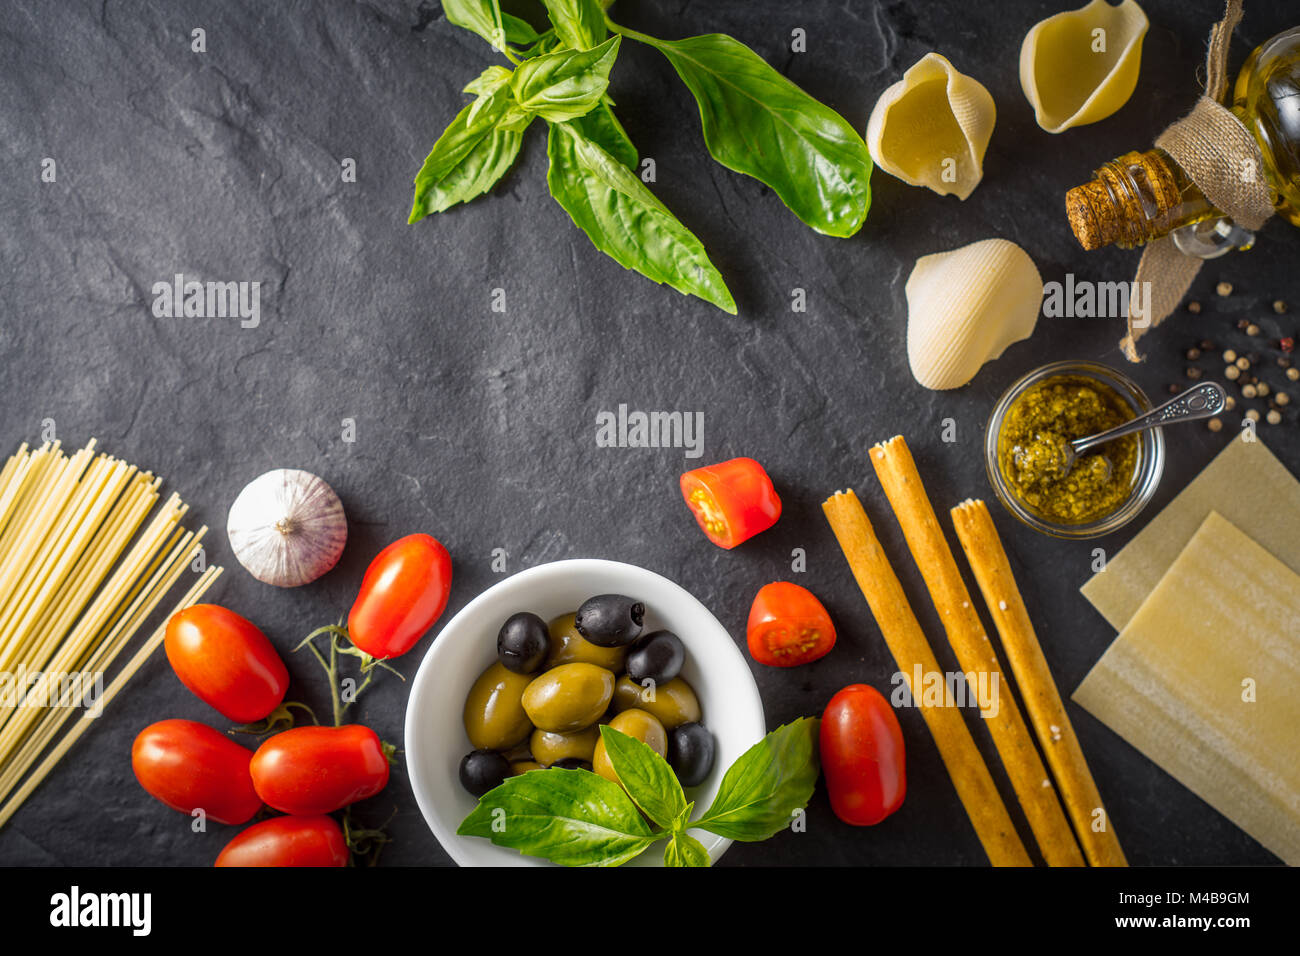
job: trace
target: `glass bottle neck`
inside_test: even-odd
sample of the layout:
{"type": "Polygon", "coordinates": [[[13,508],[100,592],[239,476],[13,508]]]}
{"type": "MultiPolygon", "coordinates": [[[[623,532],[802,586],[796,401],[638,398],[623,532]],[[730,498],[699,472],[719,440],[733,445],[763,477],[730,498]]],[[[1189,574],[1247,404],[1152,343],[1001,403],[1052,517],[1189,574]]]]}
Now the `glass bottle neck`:
{"type": "Polygon", "coordinates": [[[1103,164],[1094,174],[1094,180],[1069,191],[1066,198],[1067,214],[1076,236],[1085,249],[1091,250],[1114,244],[1128,249],[1167,235],[1181,227],[1224,216],[1206,198],[1169,154],[1161,149],[1155,148],[1144,152],[1129,152],[1103,164]]]}

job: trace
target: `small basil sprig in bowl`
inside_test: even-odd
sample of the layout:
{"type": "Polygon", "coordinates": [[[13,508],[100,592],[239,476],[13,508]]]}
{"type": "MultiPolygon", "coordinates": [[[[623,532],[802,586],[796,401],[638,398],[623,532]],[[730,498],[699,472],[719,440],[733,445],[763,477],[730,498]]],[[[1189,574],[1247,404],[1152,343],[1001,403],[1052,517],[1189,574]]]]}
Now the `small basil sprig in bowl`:
{"type": "Polygon", "coordinates": [[[692,821],[693,809],[669,764],[647,745],[606,725],[599,727],[607,755],[621,786],[591,771],[559,768],[535,770],[510,778],[483,797],[457,830],[458,834],[485,838],[497,845],[567,866],[617,866],[632,860],[660,841],[666,841],[663,860],[667,866],[709,866],[710,854],[688,831],[695,828],[741,842],[759,842],[787,828],[810,799],[819,773],[816,718],[801,718],[772,732],[748,750],[726,771],[711,807],[692,821]]]}
{"type": "Polygon", "coordinates": [[[524,133],[536,118],[548,124],[549,187],[553,196],[596,247],[627,268],[735,314],[735,301],[699,239],[656,198],[638,173],[639,153],[616,116],[607,89],[623,37],[654,48],[667,59],[697,101],[706,149],[719,164],[767,184],[798,218],[820,234],[850,237],[862,227],[870,205],[871,160],[863,139],[843,117],[799,88],[738,40],[720,33],[666,41],[619,25],[606,16],[602,0],[541,0],[552,27],[540,34],[524,20],[502,12],[499,0],[442,0],[447,20],[482,37],[514,66],[492,65],[463,90],[477,98],[463,108],[434,146],[416,178],[411,223],[487,193],[506,173],[520,152],[524,133]]]}

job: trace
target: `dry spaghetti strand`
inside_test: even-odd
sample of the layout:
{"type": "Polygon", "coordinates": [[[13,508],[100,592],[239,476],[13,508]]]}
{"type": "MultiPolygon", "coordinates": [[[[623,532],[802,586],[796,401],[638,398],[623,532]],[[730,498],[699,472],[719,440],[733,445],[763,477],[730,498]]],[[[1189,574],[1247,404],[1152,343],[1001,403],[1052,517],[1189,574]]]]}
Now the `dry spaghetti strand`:
{"type": "Polygon", "coordinates": [[[0,827],[10,818],[115,697],[164,640],[166,617],[122,665],[97,700],[90,693],[158,612],[169,606],[168,598],[189,569],[201,572],[170,610],[172,614],[198,601],[222,572],[219,567],[201,568],[203,528],[188,532],[180,525],[189,508],[174,494],[158,507],[161,479],[97,451],[94,440],[69,456],[55,440],[34,449],[24,444],[0,466],[0,802],[0,827]],[[75,711],[83,716],[58,740],[56,735],[75,711]]]}

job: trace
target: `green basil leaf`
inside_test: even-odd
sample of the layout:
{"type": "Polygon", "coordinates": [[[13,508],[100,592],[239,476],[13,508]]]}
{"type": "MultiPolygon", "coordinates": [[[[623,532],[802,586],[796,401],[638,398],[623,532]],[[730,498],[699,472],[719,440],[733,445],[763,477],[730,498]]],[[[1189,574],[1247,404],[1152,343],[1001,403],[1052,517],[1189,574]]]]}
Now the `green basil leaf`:
{"type": "Polygon", "coordinates": [[[618,866],[637,856],[662,836],[650,830],[635,805],[618,785],[590,771],[550,768],[512,777],[480,799],[479,804],[459,826],[457,834],[487,838],[495,844],[566,866],[618,866]]]}
{"type": "Polygon", "coordinates": [[[637,149],[613,112],[611,103],[606,96],[591,112],[570,122],[587,138],[596,143],[616,160],[635,174],[638,166],[639,156],[637,149]]]}
{"type": "Polygon", "coordinates": [[[664,860],[666,867],[711,867],[711,858],[706,848],[695,838],[684,832],[674,833],[672,838],[665,847],[664,860]]]}
{"type": "Polygon", "coordinates": [[[463,92],[471,94],[477,97],[471,105],[470,111],[465,122],[472,126],[483,109],[495,103],[493,95],[509,81],[512,71],[501,66],[491,66],[463,88],[463,92]]]}
{"type": "Polygon", "coordinates": [[[553,52],[559,48],[562,44],[553,27],[552,28],[539,35],[538,39],[516,51],[520,59],[528,59],[553,52]]]}
{"type": "Polygon", "coordinates": [[[660,284],[667,284],[683,293],[697,296],[734,315],[736,305],[722,278],[709,259],[700,241],[661,204],[639,178],[571,124],[551,124],[548,142],[549,163],[548,182],[551,193],[597,248],[625,266],[660,284]]]}
{"type": "Polygon", "coordinates": [[[489,96],[511,79],[512,70],[498,65],[493,65],[486,68],[482,73],[463,88],[462,92],[478,96],[489,96]]]}
{"type": "Polygon", "coordinates": [[[557,34],[566,45],[577,50],[588,50],[602,43],[608,35],[602,8],[597,0],[542,0],[547,9],[550,20],[554,25],[557,34]]]}
{"type": "Polygon", "coordinates": [[[627,793],[641,810],[655,823],[663,827],[672,827],[687,806],[685,795],[677,778],[667,761],[646,744],[607,725],[601,725],[598,731],[611,766],[627,793]]]}
{"type": "Polygon", "coordinates": [[[503,49],[506,43],[525,44],[536,42],[540,36],[525,20],[500,11],[499,0],[442,0],[445,18],[451,23],[477,34],[498,50],[503,49]]]}
{"type": "Polygon", "coordinates": [[[607,89],[610,71],[618,54],[620,38],[614,37],[589,51],[564,50],[524,61],[515,71],[511,85],[516,101],[525,109],[553,122],[561,122],[583,116],[597,106],[607,89]]]}
{"type": "Polygon", "coordinates": [[[711,34],[672,41],[644,38],[664,54],[698,101],[706,147],[718,162],[731,169],[754,177],[772,188],[792,212],[815,231],[843,238],[854,234],[863,226],[870,204],[871,159],[862,137],[838,114],[785,78],[745,45],[725,34],[711,34]]]}
{"type": "Polygon", "coordinates": [[[508,88],[504,86],[466,106],[436,142],[415,179],[415,195],[408,223],[413,223],[458,203],[467,202],[490,189],[512,165],[520,149],[524,127],[528,117],[517,118],[510,110],[512,106],[508,88]],[[511,126],[503,126],[503,121],[511,122],[511,126]]]}
{"type": "Polygon", "coordinates": [[[751,842],[764,840],[790,826],[794,810],[805,807],[812,794],[819,772],[817,744],[818,721],[814,718],[801,718],[772,732],[742,755],[726,772],[712,806],[702,817],[690,825],[735,840],[751,842]]]}

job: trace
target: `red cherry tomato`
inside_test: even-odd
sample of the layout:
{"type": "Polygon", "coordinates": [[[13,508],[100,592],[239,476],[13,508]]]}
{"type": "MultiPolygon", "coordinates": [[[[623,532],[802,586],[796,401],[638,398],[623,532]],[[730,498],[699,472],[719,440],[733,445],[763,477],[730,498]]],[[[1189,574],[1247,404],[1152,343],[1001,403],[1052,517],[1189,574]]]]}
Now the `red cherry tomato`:
{"type": "Polygon", "coordinates": [[[871,686],[856,684],[844,688],[832,697],[823,715],[819,734],[821,762],[833,810],[843,822],[857,826],[869,826],[880,822],[901,807],[906,793],[905,750],[901,728],[893,709],[885,698],[871,686]]]}
{"type": "Polygon", "coordinates": [[[300,815],[316,815],[328,813],[383,791],[389,779],[389,763],[384,746],[373,730],[361,725],[346,725],[341,727],[310,726],[291,729],[270,738],[261,745],[253,756],[250,767],[253,785],[259,797],[270,806],[285,813],[300,815]]]}
{"type": "Polygon", "coordinates": [[[172,616],[167,625],[165,636],[165,653],[181,682],[198,697],[231,720],[249,724],[266,717],[283,699],[289,685],[289,673],[267,637],[253,624],[234,612],[216,605],[198,604],[185,609],[172,616]]]}
{"type": "Polygon", "coordinates": [[[700,527],[713,543],[725,549],[731,549],[775,524],[781,513],[781,502],[768,475],[758,462],[749,458],[738,458],[687,472],[680,477],[681,493],[700,527]]]}
{"type": "Polygon", "coordinates": [[[348,630],[352,642],[363,651],[378,659],[393,658],[405,653],[423,636],[442,614],[448,599],[452,573],[450,556],[443,545],[428,534],[413,534],[395,541],[378,554],[368,567],[357,598],[348,616],[348,630]]]}
{"type": "Polygon", "coordinates": [[[342,867],[347,865],[349,854],[341,827],[332,817],[322,816],[290,816],[276,817],[254,825],[235,836],[220,853],[215,862],[215,867],[342,867]]]}
{"type": "Polygon", "coordinates": [[[747,641],[750,652],[755,661],[769,666],[790,667],[814,661],[826,655],[835,645],[836,633],[828,613],[818,599],[807,589],[789,582],[774,582],[761,588],[752,604],[747,624],[747,641]]]}
{"type": "Polygon", "coordinates": [[[252,753],[215,729],[193,721],[172,718],[150,725],[135,738],[132,749],[132,766],[135,776],[146,791],[169,807],[188,814],[201,808],[208,818],[224,824],[243,824],[262,807],[262,801],[255,792],[249,769],[252,753]]]}

